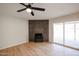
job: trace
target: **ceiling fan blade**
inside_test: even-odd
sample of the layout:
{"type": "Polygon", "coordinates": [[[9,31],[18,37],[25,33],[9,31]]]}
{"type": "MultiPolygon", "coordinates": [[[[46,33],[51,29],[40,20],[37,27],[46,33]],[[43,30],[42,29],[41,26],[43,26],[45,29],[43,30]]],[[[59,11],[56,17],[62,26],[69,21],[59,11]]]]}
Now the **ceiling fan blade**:
{"type": "Polygon", "coordinates": [[[33,10],[31,13],[32,16],[34,16],[33,10]]]}
{"type": "Polygon", "coordinates": [[[24,8],[22,9],[16,11],[19,12],[26,10],[26,8],[24,8]]]}
{"type": "Polygon", "coordinates": [[[19,3],[22,5],[26,7],[28,6],[23,3],[19,3]]]}
{"type": "Polygon", "coordinates": [[[42,11],[46,11],[45,10],[44,8],[35,7],[31,7],[31,9],[42,11]]]}

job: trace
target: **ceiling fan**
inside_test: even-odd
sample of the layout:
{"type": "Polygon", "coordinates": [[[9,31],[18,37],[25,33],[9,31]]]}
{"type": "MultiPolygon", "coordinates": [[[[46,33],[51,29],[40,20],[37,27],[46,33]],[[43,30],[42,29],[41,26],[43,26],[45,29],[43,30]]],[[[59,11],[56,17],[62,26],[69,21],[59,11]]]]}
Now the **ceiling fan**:
{"type": "Polygon", "coordinates": [[[34,15],[34,14],[33,10],[44,11],[46,10],[44,8],[34,7],[31,6],[32,3],[28,3],[28,5],[27,5],[23,3],[19,3],[24,6],[25,6],[25,8],[18,10],[17,11],[17,12],[21,12],[25,10],[28,12],[30,12],[33,17],[34,15]]]}

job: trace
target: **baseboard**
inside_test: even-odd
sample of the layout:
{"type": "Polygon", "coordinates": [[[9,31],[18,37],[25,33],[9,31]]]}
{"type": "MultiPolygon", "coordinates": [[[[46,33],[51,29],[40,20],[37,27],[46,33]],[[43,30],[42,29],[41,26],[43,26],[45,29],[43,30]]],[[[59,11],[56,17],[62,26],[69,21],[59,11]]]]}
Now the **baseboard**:
{"type": "Polygon", "coordinates": [[[79,48],[76,48],[66,45],[54,42],[52,43],[62,46],[73,49],[79,51],[79,48]]]}
{"type": "Polygon", "coordinates": [[[12,47],[19,45],[20,45],[28,42],[24,41],[22,42],[18,42],[20,43],[13,44],[6,46],[5,46],[1,48],[0,49],[1,50],[6,49],[12,47]]]}

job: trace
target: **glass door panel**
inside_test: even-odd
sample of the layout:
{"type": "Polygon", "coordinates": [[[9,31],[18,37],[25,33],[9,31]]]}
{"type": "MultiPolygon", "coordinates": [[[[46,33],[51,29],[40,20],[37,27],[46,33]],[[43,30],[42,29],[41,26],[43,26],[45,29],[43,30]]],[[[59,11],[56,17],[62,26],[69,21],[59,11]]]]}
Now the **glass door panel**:
{"type": "Polygon", "coordinates": [[[68,23],[65,23],[65,32],[64,30],[65,34],[65,38],[64,42],[66,42],[64,44],[69,46],[73,46],[74,45],[73,41],[74,43],[74,23],[70,23],[72,22],[68,23]]]}
{"type": "Polygon", "coordinates": [[[54,31],[53,29],[54,37],[53,35],[54,39],[54,42],[63,44],[63,23],[57,23],[53,24],[54,31]]]}

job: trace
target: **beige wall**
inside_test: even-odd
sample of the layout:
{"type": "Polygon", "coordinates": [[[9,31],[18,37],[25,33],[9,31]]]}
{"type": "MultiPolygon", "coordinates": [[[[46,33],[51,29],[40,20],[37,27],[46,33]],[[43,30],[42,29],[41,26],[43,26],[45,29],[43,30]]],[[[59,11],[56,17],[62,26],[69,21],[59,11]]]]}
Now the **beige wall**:
{"type": "Polygon", "coordinates": [[[49,19],[49,42],[53,42],[53,23],[52,19],[49,19]]]}
{"type": "Polygon", "coordinates": [[[1,24],[0,22],[1,27],[0,28],[1,28],[0,33],[1,31],[0,35],[1,33],[0,37],[1,35],[0,40],[0,49],[1,49],[13,46],[27,42],[28,42],[28,21],[26,21],[23,19],[18,18],[14,17],[13,17],[4,16],[0,17],[1,24]]]}

